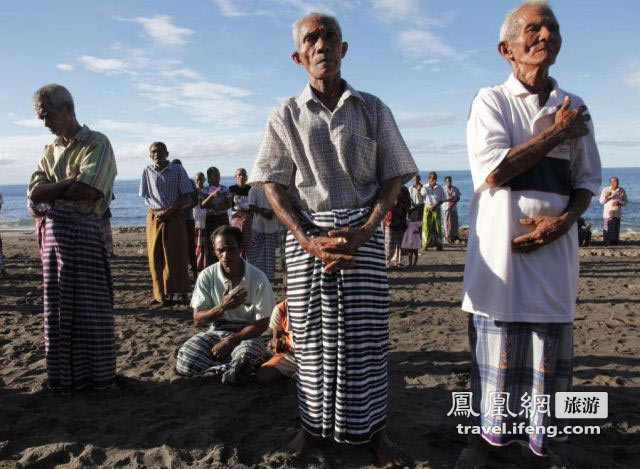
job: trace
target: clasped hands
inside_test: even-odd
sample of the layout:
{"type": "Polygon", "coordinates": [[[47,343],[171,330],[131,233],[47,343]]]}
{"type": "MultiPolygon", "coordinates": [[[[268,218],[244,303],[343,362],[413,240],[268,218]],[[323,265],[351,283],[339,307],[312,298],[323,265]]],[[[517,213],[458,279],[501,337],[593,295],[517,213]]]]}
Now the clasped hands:
{"type": "Polygon", "coordinates": [[[364,227],[357,227],[355,228],[344,228],[329,231],[326,236],[307,237],[301,244],[304,249],[311,254],[322,261],[324,265],[324,272],[328,273],[337,270],[350,269],[356,266],[355,255],[357,249],[361,246],[371,237],[372,233],[364,227]]]}

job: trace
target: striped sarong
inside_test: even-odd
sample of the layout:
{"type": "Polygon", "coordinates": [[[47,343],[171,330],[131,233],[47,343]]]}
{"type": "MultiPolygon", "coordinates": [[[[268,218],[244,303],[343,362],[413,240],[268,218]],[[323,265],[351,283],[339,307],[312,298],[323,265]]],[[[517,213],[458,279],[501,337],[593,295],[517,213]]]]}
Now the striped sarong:
{"type": "Polygon", "coordinates": [[[181,213],[174,213],[163,221],[159,220],[157,216],[152,210],[147,210],[146,235],[148,260],[153,286],[153,296],[158,301],[163,301],[166,295],[187,293],[190,288],[187,265],[188,261],[186,231],[183,217],[181,213]]]}
{"type": "MultiPolygon", "coordinates": [[[[573,323],[531,323],[501,322],[476,314],[470,314],[468,325],[472,361],[471,384],[474,410],[480,413],[478,424],[486,428],[504,423],[511,432],[514,424],[523,423],[536,427],[555,425],[564,426],[566,422],[555,419],[555,393],[571,391],[573,364],[573,323]],[[527,416],[525,411],[527,399],[532,403],[540,402],[540,395],[550,395],[549,414],[538,411],[527,416]],[[508,393],[509,399],[502,411],[506,416],[497,416],[496,396],[491,393],[508,393]]],[[[482,437],[492,445],[501,446],[518,441],[527,444],[535,454],[542,456],[546,455],[550,437],[540,432],[531,435],[497,434],[483,431],[482,437]]]]}
{"type": "Polygon", "coordinates": [[[451,243],[459,239],[458,234],[459,229],[458,218],[458,213],[456,209],[451,210],[444,210],[444,239],[446,243],[451,243]]]}
{"type": "Polygon", "coordinates": [[[423,218],[421,244],[423,249],[433,246],[441,246],[442,227],[441,226],[441,217],[440,210],[429,211],[425,205],[423,218]]]}
{"type": "Polygon", "coordinates": [[[221,377],[223,383],[236,383],[238,371],[253,372],[270,356],[265,345],[266,338],[261,337],[245,340],[236,346],[228,357],[222,363],[214,358],[211,350],[217,343],[234,334],[229,330],[208,329],[210,330],[198,333],[185,342],[178,351],[176,369],[179,373],[185,376],[196,376],[211,372],[221,377]]]}
{"type": "Polygon", "coordinates": [[[618,244],[619,240],[620,224],[620,217],[611,217],[609,218],[605,218],[603,224],[603,244],[605,245],[618,244]]]}
{"type": "Polygon", "coordinates": [[[384,226],[385,250],[386,264],[390,265],[402,262],[401,261],[401,244],[404,233],[404,229],[400,229],[384,226]]]}
{"type": "Polygon", "coordinates": [[[253,230],[252,235],[252,241],[248,259],[249,263],[256,267],[266,274],[267,278],[272,282],[275,278],[275,253],[278,242],[278,232],[272,233],[261,233],[253,230]]]}
{"type": "MultiPolygon", "coordinates": [[[[332,435],[336,441],[354,444],[368,443],[374,434],[386,426],[388,374],[387,366],[389,298],[382,229],[378,228],[373,236],[356,253],[357,268],[324,274],[322,262],[304,250],[292,234],[288,234],[286,247],[288,311],[296,356],[296,377],[299,413],[303,429],[312,435],[326,437],[332,435]]],[[[310,236],[320,235],[330,229],[361,226],[368,219],[369,208],[349,210],[345,209],[304,215],[307,220],[305,228],[310,236]]]]}
{"type": "Polygon", "coordinates": [[[242,231],[241,257],[246,260],[248,259],[248,253],[249,253],[252,241],[252,219],[253,221],[252,213],[248,211],[236,211],[231,218],[231,225],[236,227],[242,231]]]}
{"type": "Polygon", "coordinates": [[[43,254],[44,248],[44,244],[46,225],[46,216],[39,217],[34,217],[34,229],[36,237],[41,258],[43,254]]]}
{"type": "Polygon", "coordinates": [[[111,258],[113,255],[114,249],[112,229],[110,221],[110,217],[104,216],[103,215],[102,222],[105,239],[105,246],[108,258],[111,258]]]}
{"type": "Polygon", "coordinates": [[[195,228],[195,248],[196,264],[197,272],[201,271],[207,267],[206,254],[207,254],[206,243],[207,243],[206,236],[206,232],[205,228],[195,228]]]}
{"type": "Polygon", "coordinates": [[[0,233],[0,272],[2,272],[4,268],[4,257],[3,253],[2,238],[0,233]]]}
{"type": "Polygon", "coordinates": [[[42,257],[44,285],[44,325],[45,351],[49,384],[50,388],[68,391],[90,385],[100,387],[109,385],[115,382],[116,359],[113,308],[113,293],[110,267],[106,252],[101,216],[81,214],[68,209],[51,209],[47,211],[46,230],[42,257]]]}

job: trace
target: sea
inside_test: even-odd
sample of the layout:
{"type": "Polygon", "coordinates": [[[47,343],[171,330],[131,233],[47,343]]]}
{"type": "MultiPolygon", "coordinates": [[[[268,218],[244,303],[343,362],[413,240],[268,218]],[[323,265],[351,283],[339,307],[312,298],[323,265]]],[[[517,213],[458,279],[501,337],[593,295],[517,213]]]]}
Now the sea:
{"type": "MultiPolygon", "coordinates": [[[[113,226],[121,226],[132,227],[145,225],[146,210],[143,200],[138,196],[139,180],[116,180],[114,187],[116,198],[111,204],[112,218],[111,222],[113,226]]],[[[621,223],[621,231],[640,232],[640,168],[603,168],[603,185],[608,185],[608,181],[611,176],[617,176],[620,180],[620,186],[626,190],[629,201],[624,208],[621,223]]],[[[0,193],[3,197],[4,203],[0,211],[0,230],[21,230],[33,228],[33,220],[27,209],[27,201],[26,197],[27,185],[0,185],[0,193]]],[[[454,185],[460,189],[462,197],[458,205],[459,220],[462,226],[468,225],[468,215],[472,189],[471,172],[464,170],[455,171],[438,171],[438,179],[441,184],[447,174],[452,177],[454,185]]],[[[584,216],[588,223],[592,224],[592,229],[597,232],[602,230],[602,205],[598,202],[598,197],[594,197],[589,208],[584,216]]],[[[221,183],[228,186],[235,184],[235,179],[231,177],[222,177],[221,183]]],[[[427,181],[427,172],[421,172],[423,182],[427,181]]]]}

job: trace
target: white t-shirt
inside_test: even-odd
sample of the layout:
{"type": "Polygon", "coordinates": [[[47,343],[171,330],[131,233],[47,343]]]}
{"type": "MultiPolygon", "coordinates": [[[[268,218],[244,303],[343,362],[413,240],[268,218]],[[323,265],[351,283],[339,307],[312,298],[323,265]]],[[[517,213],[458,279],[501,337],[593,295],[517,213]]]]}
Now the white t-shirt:
{"type": "MultiPolygon", "coordinates": [[[[258,213],[253,213],[252,230],[261,233],[270,234],[278,232],[278,220],[274,213],[272,217],[270,220],[258,213]]],[[[257,186],[252,186],[249,192],[248,200],[250,205],[254,205],[260,208],[272,209],[263,190],[257,186]]]]}
{"type": "Polygon", "coordinates": [[[546,104],[540,108],[537,95],[531,94],[512,74],[503,85],[481,89],[473,101],[467,125],[468,153],[474,188],[469,215],[470,229],[465,268],[463,310],[502,321],[551,323],[572,322],[577,294],[579,262],[576,226],[559,239],[528,254],[513,253],[511,247],[512,239],[533,229],[519,223],[519,219],[541,215],[557,216],[565,211],[571,190],[585,189],[596,195],[601,181],[601,164],[591,121],[588,136],[567,141],[554,149],[536,166],[506,183],[504,187],[489,188],[486,179],[498,166],[511,148],[526,142],[553,124],[556,110],[568,94],[571,99],[571,109],[584,103],[581,99],[558,88],[557,83],[552,79],[553,89],[546,104]]]}
{"type": "Polygon", "coordinates": [[[444,196],[445,200],[451,197],[458,197],[458,201],[454,202],[443,202],[442,206],[444,210],[457,210],[457,202],[461,199],[461,194],[459,190],[456,186],[451,186],[448,189],[445,185],[443,188],[444,196]]]}
{"type": "MultiPolygon", "coordinates": [[[[244,303],[236,308],[224,312],[220,318],[224,321],[249,324],[259,319],[270,317],[275,303],[271,285],[266,276],[263,272],[245,261],[245,272],[240,284],[246,286],[248,294],[244,303]]],[[[222,301],[226,285],[232,281],[223,273],[222,266],[218,262],[203,270],[198,276],[191,301],[191,307],[200,310],[211,308],[222,301]]],[[[216,329],[216,321],[210,326],[216,329]]]]}
{"type": "Polygon", "coordinates": [[[443,188],[437,183],[432,187],[427,184],[423,186],[421,190],[421,194],[424,198],[424,203],[430,207],[435,205],[440,202],[444,201],[445,198],[443,188]]]}

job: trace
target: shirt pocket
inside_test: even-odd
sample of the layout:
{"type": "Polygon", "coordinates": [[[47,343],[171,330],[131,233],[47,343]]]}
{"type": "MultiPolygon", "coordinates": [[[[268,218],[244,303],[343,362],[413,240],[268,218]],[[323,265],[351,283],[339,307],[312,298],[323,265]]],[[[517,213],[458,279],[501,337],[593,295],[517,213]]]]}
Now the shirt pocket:
{"type": "Polygon", "coordinates": [[[349,174],[358,185],[364,185],[377,182],[377,142],[369,138],[356,134],[353,133],[349,134],[343,134],[342,141],[341,155],[345,162],[349,174]]]}

